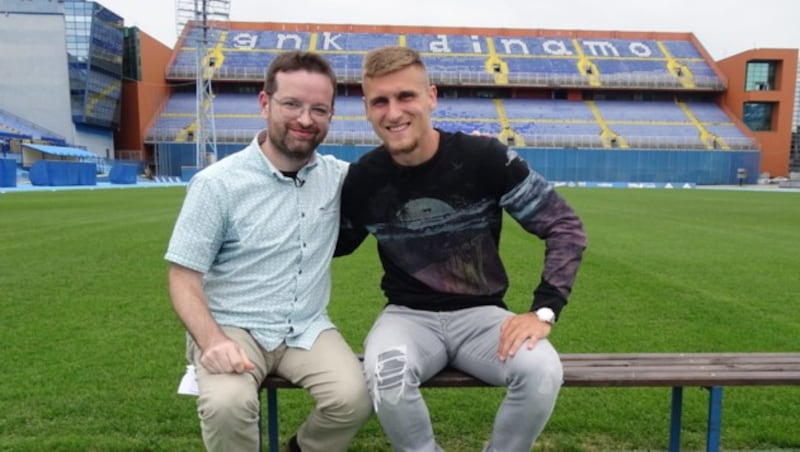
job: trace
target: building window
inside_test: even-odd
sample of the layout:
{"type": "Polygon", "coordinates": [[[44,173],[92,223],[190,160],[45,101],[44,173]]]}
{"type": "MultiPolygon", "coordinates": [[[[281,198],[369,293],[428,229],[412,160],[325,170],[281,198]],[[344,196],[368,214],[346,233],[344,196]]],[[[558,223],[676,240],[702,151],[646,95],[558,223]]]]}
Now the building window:
{"type": "Polygon", "coordinates": [[[773,111],[776,104],[769,102],[745,102],[743,108],[743,122],[753,131],[768,131],[773,130],[772,123],[773,111]]]}
{"type": "Polygon", "coordinates": [[[745,86],[745,91],[768,91],[776,89],[775,82],[775,76],[777,67],[779,63],[775,61],[751,61],[747,63],[745,86]]]}
{"type": "Polygon", "coordinates": [[[800,126],[797,126],[792,134],[790,156],[790,171],[796,171],[800,172],[800,126]]]}

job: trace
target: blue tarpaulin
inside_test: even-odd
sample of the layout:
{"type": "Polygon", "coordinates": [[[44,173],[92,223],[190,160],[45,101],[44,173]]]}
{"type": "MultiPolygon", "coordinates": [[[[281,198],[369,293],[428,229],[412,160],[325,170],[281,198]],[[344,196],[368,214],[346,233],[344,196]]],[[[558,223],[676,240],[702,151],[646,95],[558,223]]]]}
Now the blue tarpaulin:
{"type": "Polygon", "coordinates": [[[16,187],[16,161],[9,159],[0,159],[0,187],[16,187]]]}
{"type": "Polygon", "coordinates": [[[57,186],[80,185],[96,185],[96,163],[90,163],[61,161],[41,160],[33,164],[29,173],[30,180],[32,185],[41,186],[57,186]]]}
{"type": "Polygon", "coordinates": [[[116,164],[111,169],[109,176],[109,181],[113,184],[136,184],[137,179],[138,167],[137,165],[129,164],[116,164]]]}
{"type": "Polygon", "coordinates": [[[23,146],[50,155],[70,157],[87,158],[100,158],[100,156],[91,152],[82,149],[70,147],[55,146],[35,144],[23,144],[23,146]]]}

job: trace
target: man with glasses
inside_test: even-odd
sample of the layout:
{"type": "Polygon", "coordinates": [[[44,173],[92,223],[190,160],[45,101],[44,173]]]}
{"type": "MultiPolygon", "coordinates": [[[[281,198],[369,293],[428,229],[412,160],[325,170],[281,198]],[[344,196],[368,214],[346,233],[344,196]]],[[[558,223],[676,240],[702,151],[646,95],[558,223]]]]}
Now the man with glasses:
{"type": "Polygon", "coordinates": [[[268,374],[276,374],[308,390],[317,404],[287,445],[286,451],[346,451],[353,437],[372,412],[360,363],[329,318],[326,310],[330,294],[330,265],[338,232],[341,188],[348,164],[314,152],[327,134],[333,112],[336,78],[327,61],[311,52],[291,52],[279,54],[268,69],[264,88],[257,98],[268,129],[259,133],[248,147],[198,172],[191,180],[165,257],[169,262],[169,289],[174,309],[189,333],[187,356],[196,369],[199,397],[196,405],[207,450],[253,451],[259,447],[259,386],[268,374]]]}

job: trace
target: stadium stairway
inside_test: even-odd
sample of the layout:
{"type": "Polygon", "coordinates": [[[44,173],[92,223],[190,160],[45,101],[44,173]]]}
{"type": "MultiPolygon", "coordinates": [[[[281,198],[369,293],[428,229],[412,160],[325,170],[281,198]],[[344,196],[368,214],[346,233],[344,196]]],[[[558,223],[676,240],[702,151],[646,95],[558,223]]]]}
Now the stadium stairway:
{"type": "Polygon", "coordinates": [[[592,112],[597,122],[600,126],[602,130],[601,134],[601,138],[604,147],[610,148],[615,147],[627,149],[629,146],[626,140],[620,135],[612,130],[604,119],[602,115],[594,102],[595,101],[586,101],[586,103],[592,112]]]}
{"type": "Polygon", "coordinates": [[[496,85],[508,85],[508,75],[509,71],[508,64],[501,59],[497,54],[493,39],[486,40],[490,56],[487,59],[485,63],[485,68],[488,73],[492,74],[496,85]]]}
{"type": "Polygon", "coordinates": [[[502,130],[498,137],[499,140],[509,145],[518,146],[525,146],[525,141],[523,137],[512,128],[501,99],[494,99],[493,101],[501,124],[502,130]]]}
{"type": "Polygon", "coordinates": [[[194,133],[197,127],[196,121],[193,121],[187,126],[182,129],[175,138],[175,142],[186,142],[190,141],[194,139],[194,133]]]}
{"type": "Polygon", "coordinates": [[[678,79],[683,87],[689,89],[696,88],[696,85],[693,74],[689,67],[681,63],[676,59],[672,55],[666,47],[661,41],[657,41],[657,45],[661,51],[667,58],[667,71],[678,79]]]}
{"type": "Polygon", "coordinates": [[[573,45],[578,54],[577,69],[580,74],[587,78],[590,86],[595,87],[599,87],[603,85],[600,79],[600,71],[596,64],[589,59],[585,54],[582,47],[579,43],[577,39],[572,39],[573,45]]]}
{"type": "Polygon", "coordinates": [[[218,37],[217,42],[214,46],[203,59],[204,72],[204,76],[208,81],[212,78],[219,68],[223,66],[225,58],[224,50],[228,32],[223,30],[218,37]]]}
{"type": "Polygon", "coordinates": [[[699,130],[701,141],[703,142],[707,149],[717,149],[730,150],[730,146],[720,137],[709,132],[703,124],[697,118],[685,102],[677,102],[677,104],[685,113],[695,127],[699,130]]]}

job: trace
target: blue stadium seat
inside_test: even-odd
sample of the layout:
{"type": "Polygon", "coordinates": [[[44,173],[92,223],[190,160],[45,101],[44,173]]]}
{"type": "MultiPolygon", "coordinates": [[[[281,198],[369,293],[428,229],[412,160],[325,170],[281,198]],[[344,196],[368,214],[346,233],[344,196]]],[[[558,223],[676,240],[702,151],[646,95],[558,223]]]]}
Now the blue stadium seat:
{"type": "Polygon", "coordinates": [[[687,40],[666,40],[662,42],[673,57],[683,59],[702,59],[702,56],[693,43],[687,40]]]}
{"type": "Polygon", "coordinates": [[[595,104],[604,119],[608,121],[665,121],[682,122],[690,124],[690,120],[680,107],[673,102],[665,102],[625,101],[595,101],[595,104]]]}
{"type": "Polygon", "coordinates": [[[698,120],[702,122],[716,122],[731,123],[730,119],[724,111],[719,106],[714,103],[708,102],[692,102],[686,104],[698,120]]]}
{"type": "Polygon", "coordinates": [[[360,96],[340,96],[336,98],[335,105],[335,114],[334,119],[344,116],[349,117],[354,117],[365,118],[365,112],[363,100],[360,96]]]}
{"type": "Polygon", "coordinates": [[[506,115],[510,120],[519,119],[527,119],[532,120],[541,119],[564,120],[581,120],[594,122],[595,119],[591,111],[584,102],[546,99],[503,99],[503,105],[506,115]]]}

